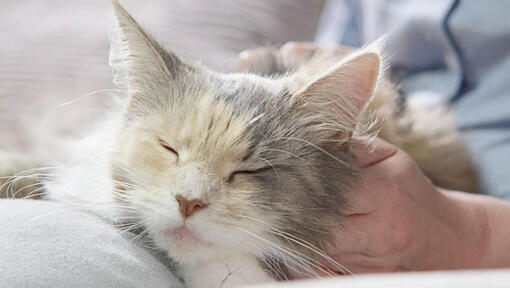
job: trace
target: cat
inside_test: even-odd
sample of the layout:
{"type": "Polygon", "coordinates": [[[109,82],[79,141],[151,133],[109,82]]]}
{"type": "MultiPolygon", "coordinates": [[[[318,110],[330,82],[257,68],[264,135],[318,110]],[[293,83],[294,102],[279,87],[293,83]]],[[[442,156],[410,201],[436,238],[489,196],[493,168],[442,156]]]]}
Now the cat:
{"type": "Polygon", "coordinates": [[[355,143],[367,143],[377,134],[411,153],[432,180],[439,185],[467,190],[476,188],[474,169],[452,125],[427,120],[425,112],[407,110],[399,114],[394,113],[395,90],[384,74],[385,67],[378,43],[356,50],[333,63],[315,59],[292,72],[270,77],[249,73],[217,73],[199,64],[185,61],[163,47],[144,31],[116,0],[112,0],[116,19],[116,30],[112,33],[110,61],[114,74],[114,82],[127,93],[90,135],[67,145],[68,156],[54,169],[52,177],[44,181],[45,198],[91,210],[106,218],[131,228],[141,228],[155,244],[178,262],[185,284],[189,287],[230,287],[316,275],[314,271],[327,269],[320,262],[328,261],[340,271],[349,272],[323,252],[323,247],[332,238],[331,231],[342,222],[342,208],[349,204],[349,192],[358,179],[359,173],[351,147],[355,143]]]}

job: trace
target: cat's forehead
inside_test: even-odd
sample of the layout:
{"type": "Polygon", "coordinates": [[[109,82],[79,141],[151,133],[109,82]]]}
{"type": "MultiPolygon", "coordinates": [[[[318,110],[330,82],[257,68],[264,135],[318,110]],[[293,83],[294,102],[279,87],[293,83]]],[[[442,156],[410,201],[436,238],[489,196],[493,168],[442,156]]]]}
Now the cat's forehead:
{"type": "Polygon", "coordinates": [[[159,119],[157,132],[171,145],[182,152],[182,156],[190,161],[206,161],[215,165],[243,159],[249,151],[253,143],[253,129],[258,116],[263,118],[265,98],[270,97],[276,97],[277,89],[269,82],[249,76],[244,77],[221,75],[207,80],[206,86],[196,87],[188,87],[184,89],[186,94],[172,107],[158,115],[153,115],[153,119],[159,119]]]}
{"type": "Polygon", "coordinates": [[[144,130],[151,134],[143,137],[158,137],[178,151],[183,161],[207,163],[217,170],[230,169],[223,166],[227,163],[238,163],[254,152],[264,137],[270,137],[276,126],[281,128],[284,123],[280,116],[285,115],[284,111],[280,111],[285,105],[284,87],[278,80],[246,74],[215,74],[213,75],[195,75],[196,78],[187,78],[187,81],[179,81],[184,85],[176,89],[167,90],[165,94],[166,104],[145,114],[144,120],[139,123],[144,130]]]}
{"type": "Polygon", "coordinates": [[[276,79],[267,78],[251,74],[219,74],[216,81],[217,93],[219,100],[233,106],[233,108],[257,108],[268,99],[279,97],[284,89],[283,82],[276,79]]]}

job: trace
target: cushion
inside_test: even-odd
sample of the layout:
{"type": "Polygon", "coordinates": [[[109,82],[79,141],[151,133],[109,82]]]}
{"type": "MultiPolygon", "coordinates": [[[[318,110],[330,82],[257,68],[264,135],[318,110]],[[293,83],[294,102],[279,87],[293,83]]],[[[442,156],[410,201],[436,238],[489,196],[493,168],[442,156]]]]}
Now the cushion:
{"type": "Polygon", "coordinates": [[[183,287],[178,279],[172,274],[171,270],[148,251],[133,243],[133,235],[124,233],[96,217],[87,213],[64,207],[60,204],[41,200],[10,200],[2,199],[0,203],[0,257],[0,287],[119,287],[183,287]]]}

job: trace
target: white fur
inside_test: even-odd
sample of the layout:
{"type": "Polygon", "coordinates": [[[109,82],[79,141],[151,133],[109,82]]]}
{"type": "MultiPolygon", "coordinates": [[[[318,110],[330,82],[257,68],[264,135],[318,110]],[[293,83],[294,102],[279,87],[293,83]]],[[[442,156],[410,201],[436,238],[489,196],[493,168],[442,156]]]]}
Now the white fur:
{"type": "Polygon", "coordinates": [[[259,264],[255,257],[248,255],[236,255],[238,256],[227,257],[214,262],[199,263],[194,265],[184,265],[183,267],[185,270],[183,274],[187,287],[194,288],[211,288],[224,287],[224,288],[245,286],[248,283],[253,284],[274,281],[265,271],[261,269],[259,264]]]}
{"type": "Polygon", "coordinates": [[[112,118],[102,123],[91,133],[86,137],[80,139],[69,143],[63,147],[65,151],[65,162],[61,163],[57,163],[53,179],[45,182],[48,193],[47,194],[48,199],[55,200],[70,205],[95,211],[103,217],[114,221],[120,212],[113,208],[115,201],[112,189],[113,185],[110,175],[111,167],[110,168],[111,149],[114,144],[114,138],[120,124],[116,118],[112,118]]]}

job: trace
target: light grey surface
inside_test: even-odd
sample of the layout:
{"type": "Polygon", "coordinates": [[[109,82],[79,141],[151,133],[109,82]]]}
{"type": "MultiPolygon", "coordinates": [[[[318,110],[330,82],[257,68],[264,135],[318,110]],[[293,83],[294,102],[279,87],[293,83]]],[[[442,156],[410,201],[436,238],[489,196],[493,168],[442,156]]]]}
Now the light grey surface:
{"type": "Polygon", "coordinates": [[[60,204],[39,200],[5,200],[0,200],[0,274],[0,287],[125,287],[178,287],[182,286],[166,266],[161,263],[144,249],[135,245],[120,234],[120,231],[91,215],[60,206],[60,204]]]}
{"type": "Polygon", "coordinates": [[[454,271],[425,272],[382,274],[371,274],[361,275],[354,277],[340,277],[317,280],[283,283],[261,285],[255,287],[264,288],[269,288],[273,287],[282,288],[290,287],[295,288],[309,288],[313,287],[330,288],[454,288],[508,288],[510,281],[510,270],[506,269],[494,269],[492,270],[476,270],[454,271]]]}

